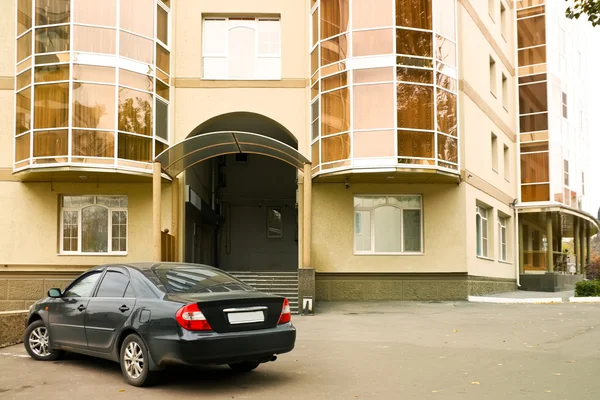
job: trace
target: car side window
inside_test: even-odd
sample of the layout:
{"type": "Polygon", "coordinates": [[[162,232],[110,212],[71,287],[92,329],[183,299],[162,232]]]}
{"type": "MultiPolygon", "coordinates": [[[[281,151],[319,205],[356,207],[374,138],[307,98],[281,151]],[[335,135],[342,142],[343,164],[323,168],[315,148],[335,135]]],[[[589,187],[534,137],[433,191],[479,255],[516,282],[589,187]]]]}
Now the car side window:
{"type": "Polygon", "coordinates": [[[129,278],[120,272],[114,271],[107,271],[107,272],[101,283],[98,291],[95,297],[115,297],[120,298],[124,297],[125,292],[127,287],[129,283],[129,278]]]}
{"type": "Polygon", "coordinates": [[[96,283],[100,277],[102,271],[95,271],[80,280],[66,291],[63,295],[63,297],[90,297],[94,288],[96,283]]]}
{"type": "Polygon", "coordinates": [[[136,297],[132,287],[132,285],[130,282],[129,285],[128,285],[124,295],[125,298],[134,298],[136,297]]]}

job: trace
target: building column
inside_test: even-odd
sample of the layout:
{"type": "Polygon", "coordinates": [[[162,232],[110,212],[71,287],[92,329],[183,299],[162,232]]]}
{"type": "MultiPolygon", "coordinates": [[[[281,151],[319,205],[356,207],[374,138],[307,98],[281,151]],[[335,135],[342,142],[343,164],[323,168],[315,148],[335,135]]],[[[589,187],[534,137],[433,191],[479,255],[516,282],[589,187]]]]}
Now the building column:
{"type": "Polygon", "coordinates": [[[179,215],[180,211],[179,196],[179,180],[177,177],[173,177],[171,184],[172,202],[172,214],[171,229],[174,242],[173,246],[174,250],[173,261],[180,261],[179,254],[179,245],[180,241],[179,226],[179,215]]]}
{"type": "Polygon", "coordinates": [[[298,289],[299,311],[301,313],[305,312],[314,313],[314,305],[316,288],[315,285],[315,270],[312,266],[311,256],[312,210],[312,172],[311,163],[304,164],[303,185],[303,200],[302,204],[303,218],[302,243],[302,265],[298,272],[298,289]]]}
{"type": "Polygon", "coordinates": [[[161,162],[154,162],[153,167],[153,178],[152,182],[153,196],[153,204],[152,225],[153,233],[152,231],[153,243],[153,251],[152,262],[161,262],[161,227],[160,229],[161,222],[161,162]]]}
{"type": "Polygon", "coordinates": [[[581,260],[581,271],[585,278],[587,264],[586,263],[586,246],[587,242],[586,237],[586,224],[583,220],[580,224],[580,242],[581,250],[580,248],[581,260]]]}
{"type": "Polygon", "coordinates": [[[582,273],[581,266],[581,262],[580,247],[579,243],[580,239],[579,218],[575,217],[574,226],[574,247],[575,257],[576,271],[577,275],[582,273]]]}
{"type": "Polygon", "coordinates": [[[518,227],[518,234],[519,256],[519,260],[518,258],[519,266],[519,273],[522,274],[524,273],[524,245],[523,228],[523,224],[521,220],[519,220],[518,227]]]}
{"type": "Polygon", "coordinates": [[[553,253],[553,243],[552,218],[551,213],[546,213],[546,225],[547,247],[547,272],[551,274],[554,270],[553,253]]]}
{"type": "Polygon", "coordinates": [[[591,226],[588,224],[586,224],[585,241],[586,239],[586,260],[585,258],[586,265],[590,266],[591,258],[591,233],[590,235],[591,226]]]}
{"type": "Polygon", "coordinates": [[[303,191],[303,259],[302,268],[311,268],[311,246],[312,214],[312,187],[311,164],[304,164],[303,191]]]}

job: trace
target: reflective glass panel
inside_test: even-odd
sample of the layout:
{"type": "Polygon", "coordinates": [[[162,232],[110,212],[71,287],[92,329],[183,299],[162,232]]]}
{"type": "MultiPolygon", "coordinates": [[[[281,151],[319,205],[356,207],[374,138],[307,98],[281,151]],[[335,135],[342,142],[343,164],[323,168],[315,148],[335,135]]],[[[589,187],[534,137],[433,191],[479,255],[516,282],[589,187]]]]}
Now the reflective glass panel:
{"type": "Polygon", "coordinates": [[[120,2],[120,27],[123,29],[149,37],[154,37],[154,0],[129,0],[120,2]]]}
{"type": "Polygon", "coordinates": [[[355,158],[370,157],[392,157],[396,155],[395,148],[395,130],[385,130],[383,131],[355,131],[353,135],[354,140],[353,155],[355,158]]]}
{"type": "Polygon", "coordinates": [[[35,85],[34,106],[34,124],[36,129],[47,128],[68,127],[69,93],[69,83],[61,83],[59,84],[53,84],[35,85]]]}
{"type": "Polygon", "coordinates": [[[91,52],[95,53],[112,54],[116,53],[116,29],[81,26],[77,25],[73,27],[74,33],[73,46],[75,51],[91,52]]]}
{"type": "Polygon", "coordinates": [[[347,79],[347,72],[344,72],[322,79],[322,91],[326,91],[338,88],[342,86],[346,86],[348,84],[347,79]]]}
{"type": "Polygon", "coordinates": [[[77,64],[73,64],[73,79],[77,81],[90,81],[94,82],[115,83],[115,73],[116,69],[113,67],[106,67],[85,65],[77,64]]]}
{"type": "MultiPolygon", "coordinates": [[[[348,57],[348,35],[342,35],[335,38],[326,41],[321,43],[321,66],[323,66],[343,60],[348,57]]],[[[322,72],[322,76],[326,73],[322,72]]]]}
{"type": "Polygon", "coordinates": [[[40,26],[43,25],[49,25],[65,23],[69,23],[70,9],[70,0],[35,0],[36,8],[36,25],[40,26]]]}
{"type": "Polygon", "coordinates": [[[431,70],[413,68],[401,67],[397,67],[397,77],[398,81],[431,84],[433,83],[433,71],[431,70]]]}
{"type": "Polygon", "coordinates": [[[439,134],[437,135],[438,149],[438,158],[441,160],[458,163],[458,158],[457,139],[449,137],[444,135],[439,134]]]}
{"type": "Polygon", "coordinates": [[[523,202],[548,201],[549,201],[550,196],[549,192],[550,188],[550,184],[539,184],[535,185],[521,185],[521,198],[523,202]]]}
{"type": "Polygon", "coordinates": [[[453,136],[457,136],[457,123],[456,100],[456,95],[450,93],[444,90],[438,89],[436,97],[437,109],[437,129],[442,132],[449,134],[453,136]]]}
{"type": "Polygon", "coordinates": [[[157,78],[156,83],[156,94],[160,96],[166,100],[169,100],[169,86],[168,86],[159,80],[157,78]]]}
{"type": "Polygon", "coordinates": [[[24,72],[20,74],[16,77],[16,90],[19,90],[26,86],[30,85],[31,83],[31,69],[29,69],[24,72]]]}
{"type": "Polygon", "coordinates": [[[66,130],[38,131],[34,132],[33,155],[35,157],[66,156],[68,155],[68,131],[66,130]]]}
{"type": "Polygon", "coordinates": [[[432,40],[433,36],[432,33],[426,32],[403,29],[396,29],[396,53],[401,54],[412,55],[426,57],[432,57],[432,40]]]}
{"type": "Polygon", "coordinates": [[[399,128],[412,128],[430,130],[434,130],[433,117],[433,87],[419,85],[401,84],[397,84],[397,123],[399,128]]]}
{"type": "Polygon", "coordinates": [[[31,87],[16,94],[16,129],[15,134],[18,135],[27,131],[31,129],[31,87]]]}
{"type": "Polygon", "coordinates": [[[542,153],[535,153],[521,154],[521,183],[528,183],[549,182],[549,153],[546,152],[542,153]]]}
{"type": "Polygon", "coordinates": [[[26,159],[30,157],[30,134],[25,134],[15,139],[15,161],[17,162],[26,159]]]}
{"type": "Polygon", "coordinates": [[[545,44],[546,42],[546,19],[544,15],[540,16],[523,19],[517,21],[517,31],[518,47],[522,48],[545,44]]]}
{"type": "Polygon", "coordinates": [[[547,81],[538,83],[523,85],[519,85],[519,110],[520,114],[528,114],[548,111],[548,104],[547,81]]]}
{"type": "Polygon", "coordinates": [[[445,38],[436,34],[435,57],[440,61],[445,63],[451,66],[456,66],[456,44],[445,38]]]}
{"type": "Polygon", "coordinates": [[[73,91],[72,127],[90,128],[112,130],[115,126],[115,86],[111,85],[100,85],[96,84],[83,83],[74,86],[73,91]]]}
{"type": "Polygon", "coordinates": [[[520,132],[544,131],[548,130],[548,113],[543,113],[541,114],[536,114],[530,115],[520,116],[520,132]]]}
{"type": "Polygon", "coordinates": [[[433,132],[424,132],[412,131],[398,130],[398,157],[411,157],[434,158],[434,136],[433,132]]]}
{"type": "Polygon", "coordinates": [[[364,56],[386,54],[393,54],[393,29],[377,29],[379,30],[359,31],[353,33],[353,56],[364,56]]]}
{"type": "Polygon", "coordinates": [[[441,34],[446,37],[450,39],[455,40],[455,23],[456,19],[455,12],[455,1],[441,0],[433,0],[433,7],[435,15],[436,32],[441,34]]]}
{"type": "Polygon", "coordinates": [[[350,158],[350,136],[347,134],[340,135],[321,139],[322,152],[321,157],[321,162],[324,163],[333,161],[342,160],[350,158]]]}
{"type": "Polygon", "coordinates": [[[152,139],[138,136],[119,133],[118,146],[118,157],[124,159],[135,160],[133,161],[150,162],[152,159],[152,139]]]}
{"type": "Polygon", "coordinates": [[[58,65],[47,65],[35,67],[34,79],[36,83],[42,82],[65,81],[69,79],[69,64],[60,64],[58,65]]]}
{"type": "Polygon", "coordinates": [[[156,104],[156,136],[157,136],[163,139],[168,140],[168,127],[169,123],[168,114],[168,104],[165,103],[157,99],[156,104]]]}
{"type": "Polygon", "coordinates": [[[31,32],[28,33],[20,37],[17,41],[17,63],[32,55],[32,45],[31,32]]]}
{"type": "Polygon", "coordinates": [[[170,54],[162,45],[158,44],[156,44],[156,66],[168,74],[169,72],[170,74],[170,54]]]}
{"type": "Polygon", "coordinates": [[[394,111],[394,85],[390,83],[388,84],[380,84],[360,85],[354,86],[354,98],[353,102],[354,124],[354,129],[395,128],[394,111]]]}
{"type": "MultiPolygon", "coordinates": [[[[153,123],[152,120],[152,104],[153,102],[152,95],[147,93],[121,87],[119,88],[118,123],[118,130],[151,136],[153,123]]],[[[121,151],[121,147],[119,143],[119,151],[121,151]]],[[[125,159],[130,157],[121,157],[125,159]]]]}
{"type": "Polygon", "coordinates": [[[393,2],[389,0],[352,0],[353,11],[353,29],[372,28],[379,27],[394,26],[393,10],[393,2]]]}
{"type": "Polygon", "coordinates": [[[80,130],[74,129],[72,133],[73,137],[72,142],[72,152],[73,156],[92,157],[106,157],[111,158],[115,156],[114,147],[114,132],[80,130]]]}
{"type": "Polygon", "coordinates": [[[353,71],[354,77],[354,83],[360,83],[379,82],[392,81],[393,79],[394,70],[393,67],[381,67],[383,68],[362,69],[353,71]]]}
{"type": "Polygon", "coordinates": [[[321,39],[323,39],[339,34],[348,30],[349,12],[349,0],[324,0],[320,2],[321,22],[321,39]]]}
{"type": "Polygon", "coordinates": [[[396,25],[399,26],[409,27],[423,29],[432,29],[432,7],[431,0],[396,0],[396,25]]]}
{"type": "MultiPolygon", "coordinates": [[[[546,62],[546,46],[541,46],[532,48],[520,50],[518,52],[518,63],[520,67],[523,66],[539,64],[546,62]]],[[[531,73],[540,72],[546,72],[544,71],[531,71],[531,73]]]]}
{"type": "Polygon", "coordinates": [[[81,213],[82,215],[81,240],[82,252],[108,252],[108,209],[100,206],[89,206],[82,209],[81,213]]]}
{"type": "Polygon", "coordinates": [[[32,0],[18,0],[17,7],[17,36],[20,35],[32,27],[32,0]]]}
{"type": "Polygon", "coordinates": [[[77,23],[114,27],[116,26],[116,10],[117,12],[116,0],[102,0],[102,6],[98,7],[98,0],[76,0],[74,3],[74,15],[73,20],[77,23]]]}
{"type": "Polygon", "coordinates": [[[348,88],[345,88],[324,94],[321,97],[322,106],[321,115],[321,134],[324,136],[346,131],[350,129],[350,109],[349,92],[348,88]]]}
{"type": "Polygon", "coordinates": [[[153,77],[149,75],[141,74],[120,68],[119,73],[119,84],[151,92],[153,91],[153,77]]]}
{"type": "Polygon", "coordinates": [[[169,45],[168,36],[168,13],[161,7],[157,5],[157,39],[161,40],[165,45],[169,45]]]}
{"type": "Polygon", "coordinates": [[[119,55],[149,64],[153,64],[153,41],[125,32],[119,32],[120,38],[120,44],[119,55]]]}
{"type": "Polygon", "coordinates": [[[69,36],[69,28],[68,24],[63,26],[57,26],[45,28],[35,28],[36,53],[49,53],[67,51],[69,50],[70,37],[69,36]]]}

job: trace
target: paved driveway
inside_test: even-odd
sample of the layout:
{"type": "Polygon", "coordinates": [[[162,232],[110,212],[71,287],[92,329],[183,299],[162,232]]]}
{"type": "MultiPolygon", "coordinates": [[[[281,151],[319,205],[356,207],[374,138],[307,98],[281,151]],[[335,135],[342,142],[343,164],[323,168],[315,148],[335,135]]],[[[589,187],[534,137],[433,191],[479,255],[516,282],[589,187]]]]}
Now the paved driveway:
{"type": "Polygon", "coordinates": [[[161,399],[175,396],[179,399],[392,399],[598,399],[600,391],[600,327],[600,304],[508,305],[461,303],[425,303],[391,302],[386,303],[331,303],[322,305],[318,316],[293,318],[298,330],[297,348],[274,363],[265,364],[247,375],[235,375],[225,367],[168,370],[164,372],[162,385],[141,390],[124,384],[118,364],[75,355],[54,363],[36,362],[28,358],[21,345],[0,349],[0,399],[64,398],[73,399],[161,399]]]}

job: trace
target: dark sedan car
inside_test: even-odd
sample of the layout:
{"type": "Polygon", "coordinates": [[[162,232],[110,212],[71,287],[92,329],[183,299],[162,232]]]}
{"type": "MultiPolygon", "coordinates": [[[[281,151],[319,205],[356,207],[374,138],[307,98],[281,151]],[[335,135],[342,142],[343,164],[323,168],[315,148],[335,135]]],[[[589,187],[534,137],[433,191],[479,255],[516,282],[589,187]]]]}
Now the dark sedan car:
{"type": "Polygon", "coordinates": [[[295,346],[296,331],[292,324],[289,302],[284,298],[260,292],[218,269],[203,265],[176,263],[105,265],[96,267],[81,275],[62,292],[58,289],[49,289],[48,298],[40,300],[31,307],[24,339],[26,351],[36,360],[56,360],[66,351],[91,355],[119,362],[124,376],[129,384],[139,386],[149,385],[158,371],[171,364],[197,365],[214,364],[228,364],[233,370],[244,372],[253,370],[261,363],[275,360],[277,355],[291,351],[295,346]]]}

